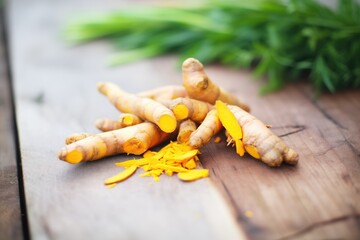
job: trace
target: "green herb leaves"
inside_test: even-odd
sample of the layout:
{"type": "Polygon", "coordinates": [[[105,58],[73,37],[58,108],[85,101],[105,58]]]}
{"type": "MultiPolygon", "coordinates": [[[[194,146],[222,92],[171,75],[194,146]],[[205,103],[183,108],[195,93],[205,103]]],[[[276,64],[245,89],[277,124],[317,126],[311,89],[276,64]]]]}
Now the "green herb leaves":
{"type": "Polygon", "coordinates": [[[354,0],[339,0],[336,9],[332,9],[313,0],[290,0],[286,1],[276,0],[218,0],[208,2],[200,6],[189,7],[150,7],[125,9],[93,16],[82,16],[82,19],[72,21],[66,25],[65,36],[69,41],[77,43],[101,38],[108,39],[121,51],[110,58],[110,64],[122,64],[167,53],[179,54],[180,62],[189,57],[197,58],[204,63],[219,62],[225,65],[236,67],[254,68],[255,74],[267,77],[268,83],[261,89],[262,93],[278,90],[287,82],[309,78],[317,92],[325,90],[332,92],[342,89],[360,87],[360,5],[354,0]]]}

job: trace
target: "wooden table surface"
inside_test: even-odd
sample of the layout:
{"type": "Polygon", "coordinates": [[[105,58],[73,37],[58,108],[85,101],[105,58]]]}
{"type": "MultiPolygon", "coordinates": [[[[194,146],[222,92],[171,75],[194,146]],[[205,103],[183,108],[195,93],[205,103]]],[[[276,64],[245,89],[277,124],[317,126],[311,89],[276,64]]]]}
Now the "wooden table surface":
{"type": "Polygon", "coordinates": [[[262,81],[253,79],[251,72],[229,69],[215,65],[206,66],[208,74],[223,87],[231,91],[250,105],[253,114],[272,126],[273,131],[300,154],[299,164],[294,167],[286,165],[279,168],[271,168],[247,155],[241,158],[223,142],[216,144],[212,142],[200,150],[202,166],[210,170],[210,177],[189,183],[180,182],[176,177],[162,176],[160,182],[155,182],[150,178],[140,178],[138,172],[128,180],[111,189],[104,187],[102,180],[120,171],[113,163],[133,157],[121,155],[89,163],[71,165],[57,159],[57,152],[64,144],[65,137],[74,132],[98,132],[94,125],[95,120],[102,117],[116,118],[118,113],[96,89],[96,83],[100,81],[112,81],[131,93],[169,84],[181,84],[181,74],[176,67],[176,58],[172,56],[161,57],[113,68],[106,67],[105,59],[113,51],[110,46],[102,42],[96,42],[74,47],[67,45],[61,38],[60,30],[66,19],[81,12],[108,10],[127,5],[132,1],[84,1],[12,0],[6,6],[6,44],[1,40],[0,54],[0,239],[226,239],[360,239],[360,90],[350,90],[334,94],[324,94],[314,101],[309,85],[303,83],[286,86],[282,91],[264,96],[257,94],[262,81]],[[10,86],[14,89],[11,95],[10,86]]]}

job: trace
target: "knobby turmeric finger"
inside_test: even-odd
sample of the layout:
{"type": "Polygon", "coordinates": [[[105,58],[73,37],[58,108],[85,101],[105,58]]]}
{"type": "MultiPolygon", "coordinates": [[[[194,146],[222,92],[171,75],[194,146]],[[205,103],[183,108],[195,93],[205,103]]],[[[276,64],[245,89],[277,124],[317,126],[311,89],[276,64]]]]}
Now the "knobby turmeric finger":
{"type": "Polygon", "coordinates": [[[290,148],[277,136],[262,122],[258,119],[237,106],[229,105],[228,107],[235,117],[243,132],[243,137],[242,141],[246,151],[255,158],[259,159],[266,164],[272,167],[280,166],[284,162],[294,165],[298,163],[299,156],[294,150],[290,148]]]}
{"type": "Polygon", "coordinates": [[[177,126],[177,122],[173,112],[162,104],[154,100],[147,98],[140,97],[135,94],[128,93],[119,88],[118,86],[112,83],[104,83],[100,82],[97,85],[99,91],[103,94],[108,97],[109,101],[120,111],[124,113],[130,113],[134,114],[138,116],[142,119],[152,122],[159,126],[161,130],[165,132],[170,133],[175,131],[177,126]]]}
{"type": "Polygon", "coordinates": [[[125,125],[124,125],[120,122],[119,121],[106,118],[104,118],[96,120],[95,124],[96,128],[104,132],[120,129],[125,127],[125,125]]]}
{"type": "Polygon", "coordinates": [[[240,107],[246,111],[251,111],[248,105],[240,101],[233,95],[220,87],[211,80],[205,72],[203,64],[196,59],[192,58],[189,58],[184,61],[182,66],[183,80],[183,85],[188,93],[189,97],[207,102],[214,105],[216,100],[220,100],[229,104],[236,105],[240,107]]]}
{"type": "Polygon", "coordinates": [[[189,145],[194,148],[198,149],[202,147],[208,143],[214,135],[215,135],[222,129],[222,125],[220,120],[218,117],[216,109],[214,109],[209,112],[204,120],[199,126],[190,136],[189,141],[189,145]]]}
{"type": "Polygon", "coordinates": [[[174,112],[175,117],[179,120],[187,119],[188,118],[198,123],[201,123],[205,118],[208,112],[214,108],[214,106],[207,102],[189,98],[177,98],[173,100],[166,102],[166,106],[174,112]]]}
{"type": "Polygon", "coordinates": [[[61,149],[58,155],[60,159],[68,162],[74,164],[81,162],[96,160],[109,156],[121,153],[128,153],[138,155],[143,153],[150,148],[156,145],[172,138],[173,134],[166,133],[160,130],[155,124],[149,122],[145,122],[136,125],[112,131],[105,132],[91,136],[68,145],[61,149]]]}
{"type": "Polygon", "coordinates": [[[170,86],[165,86],[141,92],[136,95],[139,95],[137,96],[150,98],[157,101],[168,100],[169,100],[181,97],[187,97],[188,95],[184,87],[183,86],[175,85],[168,85],[170,86]]]}
{"type": "Polygon", "coordinates": [[[66,146],[70,144],[86,138],[93,135],[94,134],[88,133],[75,133],[73,134],[72,134],[65,139],[66,146]]]}

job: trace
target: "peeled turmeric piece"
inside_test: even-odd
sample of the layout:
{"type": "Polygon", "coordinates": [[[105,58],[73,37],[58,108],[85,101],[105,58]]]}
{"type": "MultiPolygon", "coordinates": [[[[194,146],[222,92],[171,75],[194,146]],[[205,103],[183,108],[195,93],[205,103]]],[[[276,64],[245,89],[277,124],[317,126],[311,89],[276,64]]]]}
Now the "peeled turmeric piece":
{"type": "Polygon", "coordinates": [[[137,94],[138,96],[143,97],[150,98],[157,101],[165,100],[169,100],[181,97],[187,97],[188,95],[184,87],[179,85],[170,85],[168,86],[160,87],[153,89],[141,92],[137,94]]]}
{"type": "MultiPolygon", "coordinates": [[[[229,110],[232,112],[241,128],[243,133],[243,137],[242,141],[245,149],[249,154],[255,158],[260,160],[269,166],[273,167],[280,166],[284,162],[293,165],[297,164],[299,157],[297,153],[292,149],[290,148],[277,136],[262,122],[258,119],[252,115],[248,113],[239,107],[231,105],[228,105],[229,110]]],[[[231,129],[228,129],[230,134],[231,129]]]]}
{"type": "Polygon", "coordinates": [[[137,95],[125,92],[116,85],[112,83],[103,83],[101,82],[97,84],[98,90],[103,94],[108,97],[111,103],[120,111],[124,113],[130,113],[134,114],[138,116],[142,119],[152,122],[159,126],[162,131],[169,133],[174,132],[177,126],[177,122],[173,112],[166,107],[160,103],[156,101],[149,98],[145,98],[137,96],[137,95]]]}
{"type": "Polygon", "coordinates": [[[214,82],[209,78],[204,69],[203,64],[196,59],[192,58],[187,58],[183,63],[182,67],[183,81],[183,85],[188,93],[189,97],[195,99],[207,102],[214,105],[216,100],[220,100],[229,104],[236,105],[248,112],[251,110],[248,105],[240,101],[233,95],[220,87],[214,82]]]}
{"type": "Polygon", "coordinates": [[[191,134],[195,131],[197,127],[195,122],[190,119],[186,119],[188,120],[182,121],[179,125],[179,132],[177,137],[177,141],[180,143],[184,143],[188,142],[191,134]]]}
{"type": "Polygon", "coordinates": [[[172,135],[162,131],[154,124],[149,122],[145,122],[136,125],[112,131],[100,133],[83,139],[68,145],[61,149],[58,155],[59,159],[66,161],[73,164],[79,163],[81,162],[97,160],[105,157],[117,154],[124,153],[139,155],[143,153],[150,148],[165,141],[170,139],[172,135]]]}
{"type": "Polygon", "coordinates": [[[190,136],[189,141],[189,145],[194,148],[198,149],[202,147],[208,143],[214,135],[215,135],[222,129],[222,125],[217,113],[216,109],[214,109],[209,112],[204,120],[199,126],[190,136]]]}

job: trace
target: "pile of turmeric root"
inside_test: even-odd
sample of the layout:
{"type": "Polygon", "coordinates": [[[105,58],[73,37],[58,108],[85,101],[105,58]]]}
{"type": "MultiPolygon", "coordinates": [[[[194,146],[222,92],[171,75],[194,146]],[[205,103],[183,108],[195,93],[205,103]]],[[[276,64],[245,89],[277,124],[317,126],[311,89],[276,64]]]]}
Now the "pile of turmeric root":
{"type": "Polygon", "coordinates": [[[120,112],[119,120],[101,119],[96,122],[96,127],[104,132],[97,134],[82,133],[69,136],[66,140],[66,145],[58,154],[58,158],[72,164],[100,159],[121,153],[139,155],[143,154],[143,158],[117,163],[117,165],[126,168],[123,172],[104,181],[106,185],[111,186],[131,176],[140,167],[145,171],[141,176],[152,176],[157,181],[162,173],[171,176],[176,173],[181,180],[190,181],[208,176],[208,170],[201,168],[198,156],[199,150],[224,128],[228,145],[235,146],[237,154],[242,156],[246,153],[272,167],[280,166],[283,162],[293,165],[297,164],[299,157],[297,153],[290,148],[263,123],[251,114],[249,106],[219,86],[209,78],[202,63],[193,58],[189,58],[183,62],[182,68],[183,84],[176,86],[166,86],[134,94],[126,92],[113,83],[105,82],[98,83],[97,88],[120,112]],[[151,151],[153,147],[170,140],[170,143],[157,152],[151,151]]]}

